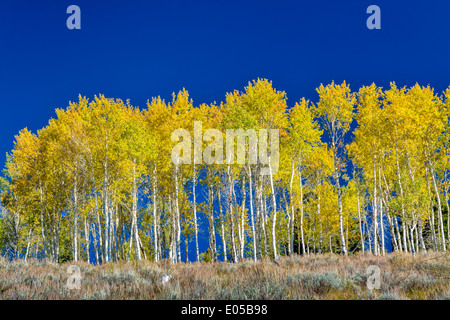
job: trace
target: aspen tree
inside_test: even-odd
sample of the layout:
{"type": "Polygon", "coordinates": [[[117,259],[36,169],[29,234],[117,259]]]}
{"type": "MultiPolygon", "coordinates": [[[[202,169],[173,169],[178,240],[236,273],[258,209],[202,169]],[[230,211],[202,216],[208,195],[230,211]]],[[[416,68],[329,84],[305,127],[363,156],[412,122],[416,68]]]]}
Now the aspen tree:
{"type": "Polygon", "coordinates": [[[350,87],[344,81],[341,85],[337,85],[333,82],[329,85],[325,86],[321,85],[317,90],[319,97],[319,101],[316,106],[315,111],[330,139],[334,158],[334,181],[338,197],[339,223],[340,232],[341,252],[343,255],[347,255],[347,249],[345,243],[343,224],[342,199],[342,191],[340,183],[341,172],[344,165],[342,155],[344,144],[344,136],[349,131],[353,116],[353,112],[356,101],[355,94],[350,91],[350,87]]]}

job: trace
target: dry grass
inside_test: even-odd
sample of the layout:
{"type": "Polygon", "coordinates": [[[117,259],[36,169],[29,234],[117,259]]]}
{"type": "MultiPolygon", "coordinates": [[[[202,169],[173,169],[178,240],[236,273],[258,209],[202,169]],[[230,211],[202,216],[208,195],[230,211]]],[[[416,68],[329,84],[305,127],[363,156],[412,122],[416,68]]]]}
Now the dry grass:
{"type": "Polygon", "coordinates": [[[249,260],[243,261],[237,264],[223,263],[196,263],[171,265],[167,260],[156,263],[150,261],[109,263],[99,266],[94,266],[81,262],[58,265],[50,262],[32,260],[27,262],[21,261],[9,262],[0,258],[0,299],[221,299],[364,299],[450,299],[450,270],[449,255],[434,253],[413,257],[409,255],[396,253],[383,257],[359,254],[347,257],[329,254],[306,257],[295,256],[279,258],[280,267],[267,259],[256,264],[249,260]],[[81,290],[68,290],[67,285],[68,274],[67,269],[70,264],[75,264],[81,268],[81,290]],[[366,268],[371,265],[378,265],[381,271],[381,289],[368,290],[366,268]],[[159,280],[166,272],[174,277],[165,285],[158,285],[159,280]]]}

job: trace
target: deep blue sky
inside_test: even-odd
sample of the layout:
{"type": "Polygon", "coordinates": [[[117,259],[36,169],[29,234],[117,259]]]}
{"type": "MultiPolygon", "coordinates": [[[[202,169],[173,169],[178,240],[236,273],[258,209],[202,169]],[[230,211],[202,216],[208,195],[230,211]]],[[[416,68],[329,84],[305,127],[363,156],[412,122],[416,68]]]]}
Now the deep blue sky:
{"type": "Polygon", "coordinates": [[[355,91],[359,86],[373,82],[386,88],[393,79],[402,85],[429,84],[442,92],[450,83],[450,0],[418,1],[383,1],[379,0],[313,1],[171,1],[73,1],[0,0],[0,161],[4,162],[4,154],[13,147],[14,135],[25,126],[34,131],[45,126],[57,107],[66,107],[69,101],[77,100],[78,93],[92,98],[94,94],[102,93],[109,97],[130,98],[133,105],[145,106],[146,100],[158,95],[170,100],[171,93],[186,87],[196,104],[223,100],[226,92],[236,89],[242,90],[249,80],[261,77],[271,79],[277,89],[286,90],[290,106],[303,96],[316,101],[315,88],[322,83],[346,80],[355,91]],[[382,30],[369,30],[366,26],[366,9],[372,3],[381,7],[382,30]],[[66,28],[67,8],[71,3],[81,7],[81,30],[70,30],[66,28]]]}
{"type": "Polygon", "coordinates": [[[186,87],[196,104],[223,101],[225,93],[237,89],[242,90],[248,81],[260,77],[271,79],[276,88],[287,92],[288,104],[292,105],[302,97],[317,100],[315,89],[322,83],[347,81],[354,90],[373,82],[386,88],[392,80],[401,85],[429,84],[440,92],[450,85],[450,0],[417,1],[348,0],[310,1],[193,1],[86,1],[82,0],[62,1],[0,0],[0,166],[4,161],[6,152],[12,150],[14,137],[20,129],[27,127],[35,132],[47,124],[49,118],[55,116],[54,109],[65,107],[80,94],[90,97],[103,92],[107,97],[129,98],[132,104],[143,107],[148,99],[158,95],[170,101],[172,92],[186,87]],[[368,30],[366,9],[371,3],[381,7],[381,30],[368,30]],[[73,4],[81,7],[81,30],[68,30],[66,8],[73,4]]]}

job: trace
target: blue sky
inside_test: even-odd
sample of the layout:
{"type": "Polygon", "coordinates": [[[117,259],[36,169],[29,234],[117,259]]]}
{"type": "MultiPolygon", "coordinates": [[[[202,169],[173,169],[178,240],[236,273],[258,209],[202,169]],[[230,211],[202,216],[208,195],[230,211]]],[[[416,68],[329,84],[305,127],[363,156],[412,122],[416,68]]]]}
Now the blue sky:
{"type": "Polygon", "coordinates": [[[395,81],[400,85],[429,84],[440,92],[450,85],[450,0],[418,1],[351,0],[307,1],[210,1],[121,1],[117,0],[101,1],[48,1],[0,0],[0,163],[3,167],[6,152],[12,150],[14,137],[20,129],[27,127],[34,132],[47,124],[49,119],[55,116],[54,108],[64,108],[81,94],[91,98],[100,92],[108,97],[130,99],[133,105],[144,107],[148,99],[157,96],[170,100],[172,92],[186,87],[196,104],[223,100],[226,92],[243,89],[250,80],[260,77],[271,79],[276,88],[287,92],[288,104],[292,105],[303,96],[314,101],[318,100],[315,88],[324,83],[347,81],[354,90],[373,82],[382,87],[388,87],[390,81],[395,81]],[[67,7],[74,4],[81,8],[81,30],[70,30],[66,27],[67,7]],[[374,4],[381,8],[381,30],[370,30],[366,27],[367,7],[374,4]]]}
{"type": "Polygon", "coordinates": [[[394,80],[401,85],[429,84],[441,92],[450,84],[450,0],[414,1],[347,0],[343,1],[205,1],[84,1],[80,0],[62,1],[0,0],[0,161],[4,162],[4,154],[12,148],[14,135],[22,128],[27,127],[34,131],[45,126],[57,107],[65,107],[80,94],[90,97],[101,92],[110,97],[129,98],[132,104],[143,107],[148,99],[157,95],[170,100],[171,93],[185,87],[197,104],[223,100],[226,92],[236,89],[242,90],[249,80],[261,77],[271,79],[276,88],[287,92],[288,104],[292,105],[303,96],[316,101],[315,88],[322,83],[346,80],[355,91],[359,86],[373,82],[386,88],[394,80]],[[81,30],[69,30],[66,26],[66,7],[76,3],[81,9],[81,30]],[[366,26],[366,9],[372,3],[381,7],[381,30],[369,30],[366,26]]]}

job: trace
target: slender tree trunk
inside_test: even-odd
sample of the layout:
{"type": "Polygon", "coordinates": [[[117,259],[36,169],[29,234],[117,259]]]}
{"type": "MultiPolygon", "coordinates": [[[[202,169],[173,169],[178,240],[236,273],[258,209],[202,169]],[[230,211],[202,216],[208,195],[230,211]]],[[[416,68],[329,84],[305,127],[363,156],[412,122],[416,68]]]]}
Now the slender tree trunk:
{"type": "Polygon", "coordinates": [[[175,223],[176,225],[175,219],[176,221],[175,215],[173,211],[173,203],[171,194],[169,194],[169,202],[168,200],[169,205],[169,209],[170,229],[170,235],[169,254],[169,258],[172,264],[176,262],[176,230],[175,223]]]}
{"type": "Polygon", "coordinates": [[[290,239],[289,248],[289,254],[293,254],[294,250],[294,234],[295,214],[294,202],[293,197],[294,199],[293,192],[293,183],[295,171],[295,165],[294,156],[291,160],[291,166],[292,164],[291,171],[291,177],[289,187],[289,195],[290,199],[291,209],[290,229],[288,232],[290,234],[289,239],[290,239]]]}
{"type": "Polygon", "coordinates": [[[431,195],[429,179],[427,174],[428,170],[426,170],[426,176],[428,191],[428,193],[430,201],[430,223],[432,231],[432,239],[434,247],[434,251],[437,251],[437,242],[435,230],[434,220],[434,211],[433,200],[431,195]]]}
{"type": "Polygon", "coordinates": [[[315,255],[316,251],[316,224],[317,224],[315,220],[314,222],[313,231],[312,236],[312,240],[313,252],[315,255]]]}
{"type": "Polygon", "coordinates": [[[402,231],[403,235],[404,251],[407,252],[408,252],[407,239],[407,225],[406,218],[402,219],[402,231]]]}
{"type": "MultiPolygon", "coordinates": [[[[400,190],[401,203],[402,215],[401,219],[402,223],[403,239],[404,248],[405,252],[409,252],[407,250],[405,233],[403,227],[403,222],[405,221],[406,217],[403,188],[401,181],[401,177],[399,161],[398,148],[397,143],[398,145],[397,139],[396,137],[395,140],[395,150],[396,160],[397,178],[400,190]]],[[[398,229],[399,240],[400,250],[402,250],[401,245],[402,243],[400,237],[400,231],[398,228],[398,221],[396,220],[397,229],[398,229]]],[[[395,134],[397,138],[397,130],[397,129],[395,126],[395,134]]]]}
{"type": "MultiPolygon", "coordinates": [[[[287,241],[288,242],[284,241],[284,235],[282,221],[280,218],[279,227],[279,232],[281,235],[282,239],[283,253],[286,255],[291,255],[291,251],[290,244],[291,241],[290,236],[290,224],[291,218],[290,209],[290,205],[287,199],[286,195],[289,191],[285,192],[282,189],[281,193],[283,197],[285,207],[285,211],[287,215],[286,224],[286,233],[287,241]]],[[[281,209],[281,200],[280,203],[280,212],[282,212],[281,209]]]]}
{"type": "Polygon", "coordinates": [[[93,222],[91,226],[92,230],[93,240],[94,243],[93,243],[95,258],[95,264],[98,265],[99,263],[99,256],[97,240],[97,235],[95,233],[95,225],[93,222]]]}
{"type": "Polygon", "coordinates": [[[420,242],[422,250],[426,252],[426,247],[424,242],[423,235],[422,219],[419,216],[418,223],[418,235],[420,242]]]}
{"type": "Polygon", "coordinates": [[[444,189],[446,202],[447,212],[447,234],[449,246],[450,246],[450,214],[449,199],[447,190],[447,186],[445,184],[444,189]]]}
{"type": "Polygon", "coordinates": [[[185,243],[185,246],[186,264],[189,263],[189,258],[188,243],[188,238],[186,235],[184,239],[185,243]]]}
{"type": "Polygon", "coordinates": [[[273,258],[274,260],[278,259],[277,247],[276,240],[276,229],[277,213],[276,200],[274,187],[272,170],[271,161],[271,155],[268,157],[269,159],[268,163],[269,167],[269,171],[270,181],[271,191],[273,206],[273,213],[272,234],[272,238],[273,258]]]}
{"type": "Polygon", "coordinates": [[[27,259],[29,252],[30,245],[31,239],[31,228],[30,228],[28,233],[27,242],[26,252],[25,254],[24,261],[27,261],[27,259]]]}
{"type": "Polygon", "coordinates": [[[443,251],[446,251],[446,246],[444,229],[443,224],[442,209],[441,205],[440,194],[437,184],[436,177],[433,166],[431,160],[429,160],[430,172],[430,176],[431,174],[432,178],[434,189],[436,195],[438,211],[439,226],[440,236],[440,243],[441,241],[443,251]]]}
{"type": "Polygon", "coordinates": [[[245,180],[245,176],[243,176],[242,179],[242,205],[241,209],[240,228],[240,237],[239,241],[240,245],[240,259],[243,260],[244,258],[244,254],[245,244],[244,240],[245,236],[245,208],[246,199],[245,180]]]}
{"type": "MultiPolygon", "coordinates": [[[[301,239],[302,251],[303,255],[305,254],[305,250],[304,231],[304,225],[303,227],[304,221],[304,215],[303,194],[303,188],[302,167],[302,163],[301,154],[299,157],[299,162],[298,173],[299,177],[300,197],[300,229],[301,239]]],[[[320,206],[319,209],[320,211],[320,206]]]]}
{"type": "Polygon", "coordinates": [[[120,207],[118,203],[116,205],[116,210],[115,219],[116,219],[115,224],[115,228],[114,232],[115,234],[115,243],[114,241],[115,249],[115,261],[117,261],[121,259],[120,254],[120,250],[119,252],[120,246],[120,216],[119,218],[120,212],[120,207]]]}
{"type": "Polygon", "coordinates": [[[419,252],[419,238],[418,233],[418,229],[416,226],[415,231],[415,239],[416,243],[415,244],[416,252],[419,252]]]}
{"type": "Polygon", "coordinates": [[[78,244],[77,240],[78,236],[78,223],[77,225],[78,219],[78,198],[77,179],[75,175],[74,182],[74,188],[73,192],[74,198],[74,203],[73,220],[74,218],[73,225],[73,259],[74,261],[78,261],[78,244]]]}
{"type": "Polygon", "coordinates": [[[39,179],[39,183],[40,201],[40,216],[41,232],[43,247],[44,256],[47,257],[48,255],[46,243],[45,231],[45,227],[43,217],[44,213],[43,194],[43,192],[40,177],[39,179]]]}
{"type": "Polygon", "coordinates": [[[109,254],[110,258],[110,261],[116,261],[115,254],[116,256],[115,247],[115,241],[116,213],[115,204],[111,201],[109,209],[110,211],[110,229],[109,233],[110,237],[109,244],[110,242],[110,250],[109,254]]]}
{"type": "Polygon", "coordinates": [[[144,259],[147,259],[143,244],[142,243],[141,239],[138,234],[138,239],[139,247],[144,259]]]}
{"type": "MultiPolygon", "coordinates": [[[[132,205],[132,224],[135,243],[135,251],[136,258],[137,260],[141,260],[140,244],[138,232],[137,209],[137,192],[136,171],[136,161],[137,160],[133,159],[133,173],[132,200],[133,204],[132,205]]],[[[130,238],[130,242],[132,242],[131,240],[130,238]]]]}
{"type": "Polygon", "coordinates": [[[340,170],[338,162],[338,156],[337,154],[338,152],[336,144],[336,141],[334,141],[335,134],[334,125],[333,126],[333,136],[332,147],[334,155],[334,174],[337,192],[338,194],[338,199],[339,221],[340,238],[341,246],[341,254],[346,255],[347,255],[347,249],[345,244],[345,240],[343,226],[343,219],[342,196],[342,190],[341,188],[339,178],[340,180],[340,170]]]}
{"type": "MultiPolygon", "coordinates": [[[[360,204],[359,195],[359,191],[357,183],[356,186],[356,195],[357,199],[358,215],[359,227],[361,243],[362,248],[362,252],[365,253],[365,247],[363,230],[362,226],[361,215],[360,204]]],[[[354,173],[354,179],[356,179],[355,174],[355,170],[354,173]]]]}
{"type": "Polygon", "coordinates": [[[384,229],[383,208],[382,199],[383,195],[382,195],[381,176],[381,167],[379,162],[378,168],[379,180],[378,178],[379,186],[379,193],[380,191],[379,199],[380,207],[379,205],[380,211],[380,220],[381,238],[382,254],[384,257],[385,253],[385,238],[384,229]]]}
{"type": "Polygon", "coordinates": [[[388,207],[387,207],[385,203],[386,210],[386,214],[389,225],[391,237],[391,243],[393,247],[395,252],[399,251],[398,243],[397,242],[397,238],[395,232],[394,224],[392,219],[390,215],[388,207]]]}
{"type": "Polygon", "coordinates": [[[106,154],[105,152],[104,169],[104,175],[103,196],[103,212],[105,219],[105,232],[104,243],[103,258],[105,262],[109,262],[109,227],[110,221],[109,212],[109,208],[108,189],[108,166],[106,154]]]}
{"type": "Polygon", "coordinates": [[[253,252],[253,258],[256,263],[257,259],[257,249],[256,247],[257,241],[255,233],[254,213],[253,202],[253,193],[252,178],[251,167],[252,166],[248,165],[248,174],[249,182],[250,210],[251,225],[252,231],[253,252]]]}
{"type": "Polygon", "coordinates": [[[238,262],[238,258],[235,241],[234,228],[234,222],[233,215],[234,217],[233,203],[233,199],[232,199],[234,192],[234,185],[232,177],[231,167],[229,165],[228,168],[228,174],[229,182],[228,180],[229,186],[229,206],[230,220],[231,234],[232,250],[233,256],[233,260],[236,264],[238,262]]]}
{"type": "Polygon", "coordinates": [[[262,229],[262,209],[261,202],[262,204],[261,195],[261,191],[262,187],[261,176],[259,173],[258,169],[256,175],[258,179],[256,181],[256,194],[255,192],[256,200],[256,206],[255,204],[256,212],[256,251],[257,259],[262,259],[261,237],[262,229]]]}
{"type": "Polygon", "coordinates": [[[219,210],[219,214],[221,218],[221,235],[222,239],[223,249],[224,262],[228,261],[227,260],[227,247],[225,235],[225,230],[224,226],[226,218],[223,214],[222,210],[221,201],[221,190],[222,189],[218,188],[218,200],[219,210]]]}
{"type": "Polygon", "coordinates": [[[368,224],[367,219],[364,215],[364,221],[366,232],[366,233],[368,237],[369,252],[372,252],[372,243],[371,234],[368,224]]]}
{"type": "MultiPolygon", "coordinates": [[[[132,220],[130,228],[130,233],[129,246],[128,257],[128,261],[132,260],[131,259],[131,253],[133,245],[134,233],[135,228],[134,227],[134,222],[133,213],[132,215],[132,220]]],[[[136,256],[137,258],[137,254],[136,252],[136,256]]]]}
{"type": "Polygon", "coordinates": [[[400,230],[398,224],[398,217],[395,215],[394,214],[393,221],[393,222],[397,237],[397,243],[400,251],[403,251],[402,245],[401,236],[400,230]]]}
{"type": "MultiPolygon", "coordinates": [[[[386,195],[382,196],[382,201],[384,205],[387,220],[389,225],[391,236],[391,244],[394,249],[394,251],[398,251],[399,250],[397,240],[397,238],[395,234],[395,230],[394,225],[392,217],[391,219],[389,204],[388,206],[390,196],[392,193],[390,190],[389,185],[387,182],[385,174],[384,175],[384,171],[382,175],[385,185],[385,194],[386,195]]],[[[381,185],[380,186],[380,190],[382,190],[381,185]]],[[[380,181],[381,179],[381,173],[380,175],[380,181]]]]}
{"type": "Polygon", "coordinates": [[[267,219],[266,204],[266,200],[265,195],[261,195],[262,202],[261,203],[261,210],[262,224],[262,228],[264,240],[264,256],[267,256],[269,253],[269,245],[267,231],[267,219]]]}
{"type": "Polygon", "coordinates": [[[318,195],[318,202],[317,206],[319,223],[319,253],[322,253],[323,242],[322,237],[322,229],[321,212],[321,205],[320,207],[321,201],[321,195],[319,190],[318,195]]]}
{"type": "Polygon", "coordinates": [[[374,254],[378,256],[379,255],[378,248],[378,240],[377,235],[378,237],[377,212],[378,211],[377,204],[377,190],[376,181],[377,181],[376,177],[377,177],[376,173],[375,164],[376,156],[374,156],[373,165],[374,180],[373,193],[373,222],[372,220],[374,227],[374,254]]]}
{"type": "MultiPolygon", "coordinates": [[[[94,189],[94,201],[95,205],[97,222],[98,230],[98,239],[96,240],[98,244],[97,245],[97,254],[98,254],[102,255],[104,250],[103,249],[102,230],[102,227],[99,210],[98,205],[98,197],[95,185],[95,181],[93,173],[92,173],[94,189]]],[[[97,256],[97,264],[99,260],[97,256]]]]}
{"type": "Polygon", "coordinates": [[[415,252],[414,243],[413,234],[414,228],[411,228],[410,233],[409,231],[410,239],[410,244],[412,255],[415,256],[415,252]]]}
{"type": "Polygon", "coordinates": [[[181,230],[180,219],[179,200],[178,179],[178,165],[176,165],[175,176],[175,199],[176,219],[176,238],[177,258],[176,256],[177,261],[181,261],[181,230]]]}
{"type": "MultiPolygon", "coordinates": [[[[161,196],[162,210],[162,215],[161,226],[162,224],[161,233],[161,259],[165,259],[166,257],[166,230],[165,226],[166,216],[166,203],[165,198],[162,194],[161,196]]],[[[169,198],[170,200],[170,195],[169,198]]]]}
{"type": "Polygon", "coordinates": [[[89,232],[87,220],[87,217],[85,217],[84,221],[85,239],[86,253],[86,257],[87,263],[91,264],[90,257],[90,247],[89,232]]]}
{"type": "Polygon", "coordinates": [[[212,260],[213,262],[217,261],[216,237],[215,234],[214,213],[214,192],[212,183],[210,180],[209,187],[209,202],[210,206],[209,211],[210,209],[209,218],[209,242],[212,253],[212,260]]]}
{"type": "MultiPolygon", "coordinates": [[[[157,213],[157,166],[155,162],[153,173],[153,224],[154,246],[154,259],[156,262],[159,261],[159,250],[158,233],[158,229],[159,221],[157,213]]],[[[194,213],[195,211],[195,201],[194,202],[194,213]]],[[[194,194],[194,198],[195,200],[195,195],[194,194]]]]}
{"type": "Polygon", "coordinates": [[[194,223],[195,237],[196,257],[196,261],[199,261],[199,252],[198,233],[197,212],[196,209],[196,193],[195,189],[196,183],[196,178],[195,163],[194,161],[193,168],[193,207],[194,223]]]}

